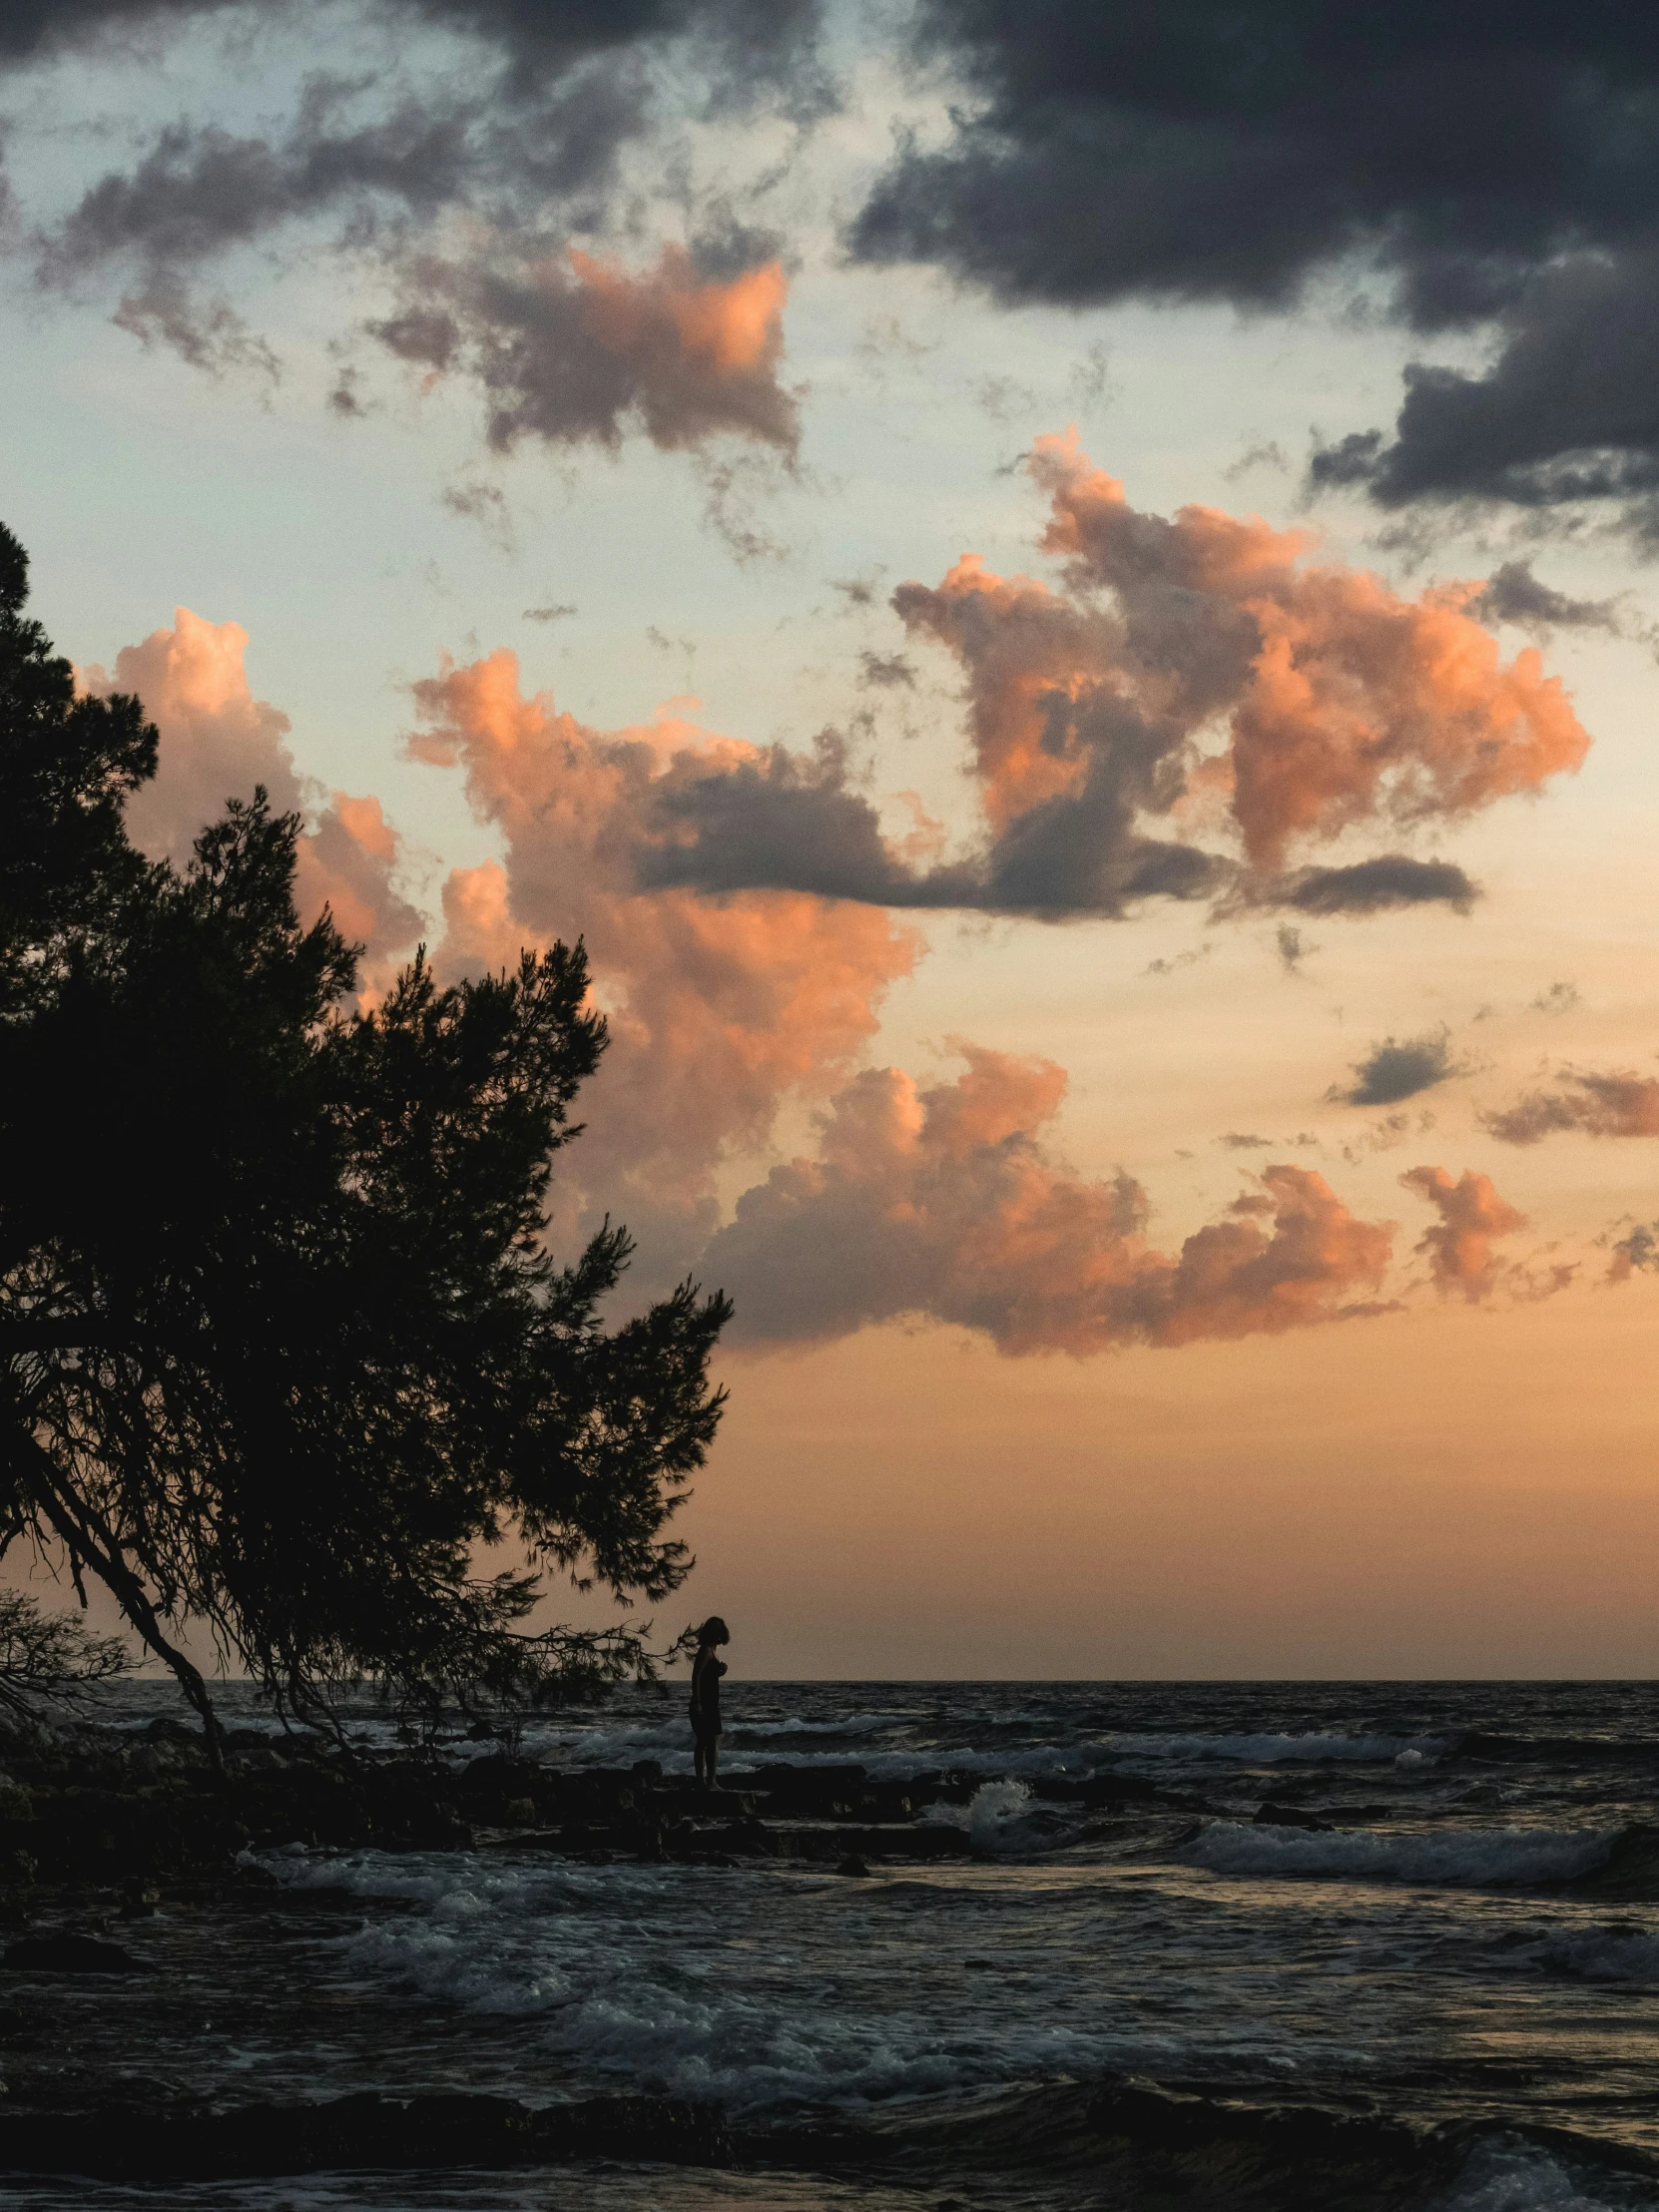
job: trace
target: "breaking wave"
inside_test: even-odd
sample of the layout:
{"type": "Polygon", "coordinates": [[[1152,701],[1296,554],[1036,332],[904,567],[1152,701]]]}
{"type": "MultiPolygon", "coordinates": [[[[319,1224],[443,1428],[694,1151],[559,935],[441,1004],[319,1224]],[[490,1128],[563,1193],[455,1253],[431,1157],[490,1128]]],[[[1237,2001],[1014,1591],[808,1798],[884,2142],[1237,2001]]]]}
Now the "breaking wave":
{"type": "Polygon", "coordinates": [[[1182,1851],[1182,1858],[1220,1874],[1251,1877],[1319,1877],[1376,1882],[1465,1886],[1567,1882],[1606,1864],[1617,1840],[1617,1832],[1506,1829],[1389,1833],[1318,1832],[1217,1820],[1203,1828],[1182,1851]]]}

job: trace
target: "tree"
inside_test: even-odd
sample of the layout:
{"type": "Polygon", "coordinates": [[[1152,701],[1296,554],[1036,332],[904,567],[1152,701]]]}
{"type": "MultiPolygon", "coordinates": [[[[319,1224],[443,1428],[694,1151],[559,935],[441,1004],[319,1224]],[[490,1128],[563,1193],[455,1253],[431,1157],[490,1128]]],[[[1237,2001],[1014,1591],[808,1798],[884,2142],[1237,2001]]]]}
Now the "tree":
{"type": "Polygon", "coordinates": [[[132,1655],[122,1638],[94,1634],[73,1612],[46,1613],[34,1598],[16,1589],[0,1589],[0,1719],[38,1722],[51,1707],[75,1706],[94,1686],[114,1680],[132,1671],[132,1655]]]}
{"type": "Polygon", "coordinates": [[[71,669],[24,613],[28,563],[0,528],[0,1539],[60,1548],[78,1585],[99,1577],[150,1651],[170,1664],[216,1741],[208,1687],[180,1645],[188,1626],[204,1627],[288,1711],[315,1718],[330,1679],[365,1672],[428,1701],[480,1683],[500,1695],[575,1665],[616,1673],[642,1657],[637,1636],[527,1631],[546,1563],[626,1597],[662,1598],[688,1571],[685,1548],[662,1533],[714,1436],[723,1399],[706,1371],[729,1305],[690,1286],[614,1331],[598,1318],[629,1257],[627,1234],[609,1226],[566,1268],[544,1246],[552,1154],[576,1135],[566,1108],[605,1047],[580,943],[522,955],[517,971],[441,988],[421,953],[372,1012],[351,1011],[356,959],[327,914],[302,928],[291,897],[298,818],[273,815],[263,792],[203,832],[187,868],[148,862],[125,836],[124,798],[156,770],[157,739],[136,698],[75,699],[71,669]],[[530,1571],[478,1573],[474,1554],[511,1536],[526,1548],[530,1571]]]}

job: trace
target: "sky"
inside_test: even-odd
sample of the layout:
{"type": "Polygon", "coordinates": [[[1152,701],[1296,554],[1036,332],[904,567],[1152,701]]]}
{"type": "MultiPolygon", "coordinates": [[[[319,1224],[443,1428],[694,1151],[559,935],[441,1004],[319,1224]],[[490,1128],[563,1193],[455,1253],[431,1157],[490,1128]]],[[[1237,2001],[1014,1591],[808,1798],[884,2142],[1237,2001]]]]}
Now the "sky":
{"type": "Polygon", "coordinates": [[[217,8],[183,0],[0,0],[0,269],[7,336],[0,512],[32,554],[35,610],[90,689],[138,691],[162,733],[160,775],[129,815],[146,849],[180,857],[227,797],[263,784],[305,818],[297,895],[362,943],[366,1003],[420,941],[451,976],[581,933],[613,1040],[555,1184],[552,1237],[566,1249],[610,1214],[638,1239],[626,1304],[692,1275],[737,1301],[718,1367],[731,1406],[682,1527],[699,1563],[662,1625],[720,1610],[747,1677],[1632,1676],[1656,1671],[1659,1059],[1653,701],[1659,669],[1659,26],[1639,7],[1135,5],[1087,0],[419,0],[217,8]]]}

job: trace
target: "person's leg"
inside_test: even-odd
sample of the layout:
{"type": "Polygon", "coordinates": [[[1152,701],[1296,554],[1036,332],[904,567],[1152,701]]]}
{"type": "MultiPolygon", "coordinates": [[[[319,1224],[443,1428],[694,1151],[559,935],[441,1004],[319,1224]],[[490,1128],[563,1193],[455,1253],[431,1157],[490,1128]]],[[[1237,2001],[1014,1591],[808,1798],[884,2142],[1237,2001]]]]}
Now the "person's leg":
{"type": "Polygon", "coordinates": [[[708,1738],[707,1751],[708,1785],[711,1791],[718,1789],[718,1770],[719,1734],[713,1734],[708,1738]]]}
{"type": "Polygon", "coordinates": [[[701,1732],[694,1736],[696,1783],[699,1790],[708,1786],[708,1740],[701,1732]]]}

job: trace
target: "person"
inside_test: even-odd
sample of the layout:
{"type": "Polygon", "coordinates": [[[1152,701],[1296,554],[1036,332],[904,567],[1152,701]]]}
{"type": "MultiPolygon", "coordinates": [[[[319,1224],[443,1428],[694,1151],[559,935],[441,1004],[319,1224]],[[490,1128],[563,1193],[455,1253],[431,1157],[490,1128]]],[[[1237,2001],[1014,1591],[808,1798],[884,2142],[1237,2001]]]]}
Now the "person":
{"type": "Polygon", "coordinates": [[[697,1787],[713,1790],[717,1787],[719,1737],[721,1733],[720,1681],[729,1670],[716,1654],[718,1648],[729,1643],[730,1635],[726,1623],[718,1616],[711,1616],[697,1632],[697,1650],[691,1671],[690,1716],[694,1737],[697,1787]]]}

